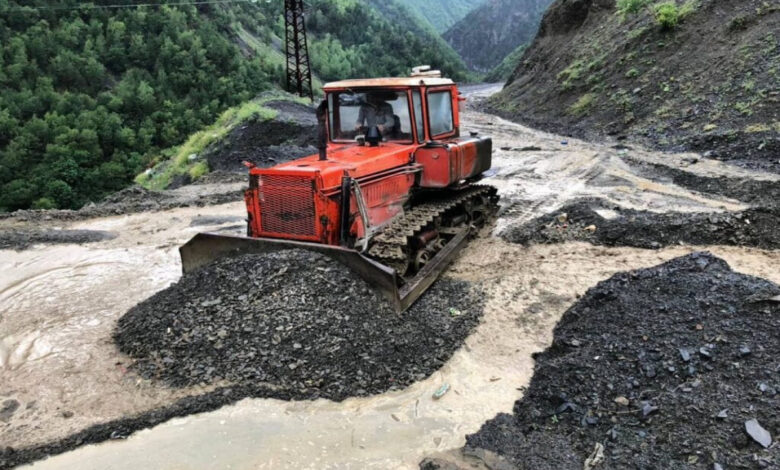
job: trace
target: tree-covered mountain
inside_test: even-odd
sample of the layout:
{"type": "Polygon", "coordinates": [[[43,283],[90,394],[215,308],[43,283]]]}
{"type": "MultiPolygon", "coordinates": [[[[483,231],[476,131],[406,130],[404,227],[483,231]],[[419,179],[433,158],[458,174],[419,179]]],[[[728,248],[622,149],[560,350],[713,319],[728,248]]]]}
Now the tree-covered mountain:
{"type": "Polygon", "coordinates": [[[486,0],[427,0],[423,1],[417,0],[396,0],[405,6],[431,24],[440,34],[449,29],[449,28],[483,3],[486,0]]]}
{"type": "Polygon", "coordinates": [[[443,36],[461,56],[471,69],[480,72],[489,72],[520,46],[530,42],[536,34],[542,17],[552,0],[486,0],[483,4],[450,28],[443,36]]]}
{"type": "MultiPolygon", "coordinates": [[[[164,149],[181,144],[191,133],[211,123],[227,108],[247,101],[262,91],[282,86],[284,61],[279,49],[283,35],[282,1],[186,5],[176,0],[167,5],[126,8],[103,8],[117,1],[99,0],[86,4],[80,0],[0,0],[0,211],[27,208],[75,208],[124,187],[164,149]]],[[[312,0],[307,7],[314,72],[324,79],[405,74],[414,64],[429,63],[457,79],[465,78],[465,68],[457,55],[435,38],[387,19],[378,9],[357,0],[312,0]]]]}

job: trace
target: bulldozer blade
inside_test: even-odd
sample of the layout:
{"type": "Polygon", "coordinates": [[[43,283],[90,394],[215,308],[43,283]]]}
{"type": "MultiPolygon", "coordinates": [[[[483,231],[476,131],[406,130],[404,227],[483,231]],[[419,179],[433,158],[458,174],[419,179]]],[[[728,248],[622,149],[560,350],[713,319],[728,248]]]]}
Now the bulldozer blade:
{"type": "Polygon", "coordinates": [[[205,233],[198,234],[180,248],[180,253],[183,273],[190,273],[218,259],[235,257],[247,254],[260,254],[292,249],[303,249],[319,253],[329,257],[351,269],[388,300],[395,311],[401,313],[410,307],[431,285],[468,240],[469,230],[465,229],[457,235],[427,264],[415,276],[399,289],[400,280],[395,270],[365,256],[358,251],[337,246],[274,239],[252,238],[205,233]]]}
{"type": "Polygon", "coordinates": [[[399,296],[401,311],[405,311],[409,307],[429,288],[447,267],[466,244],[471,231],[469,228],[464,228],[439,251],[414,277],[401,287],[399,292],[399,296]]]}
{"type": "Polygon", "coordinates": [[[397,276],[395,271],[367,257],[356,251],[337,246],[282,240],[221,235],[201,232],[180,248],[180,253],[183,273],[189,273],[218,259],[240,256],[246,254],[260,254],[293,249],[303,249],[323,254],[350,268],[355,272],[388,300],[396,311],[402,311],[399,293],[397,276]]]}

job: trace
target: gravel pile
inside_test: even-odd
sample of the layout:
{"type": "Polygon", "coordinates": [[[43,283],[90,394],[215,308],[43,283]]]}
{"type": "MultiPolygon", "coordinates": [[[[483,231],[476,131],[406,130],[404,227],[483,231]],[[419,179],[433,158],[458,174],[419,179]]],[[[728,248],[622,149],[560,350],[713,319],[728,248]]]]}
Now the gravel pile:
{"type": "Polygon", "coordinates": [[[653,249],[676,244],[749,246],[767,249],[780,248],[780,207],[758,207],[739,212],[707,213],[657,213],[608,206],[603,200],[581,200],[565,206],[551,213],[523,224],[508,227],[501,235],[507,241],[524,244],[535,243],[549,244],[570,241],[584,241],[607,246],[628,246],[653,249]],[[605,218],[598,214],[599,209],[609,209],[617,214],[616,218],[605,218]]]}
{"type": "Polygon", "coordinates": [[[134,370],[144,377],[163,381],[173,386],[204,384],[251,384],[262,388],[265,397],[269,387],[275,391],[271,396],[300,399],[322,397],[337,400],[398,389],[425,378],[440,367],[460,346],[478,322],[482,309],[482,297],[466,283],[442,278],[410,309],[399,316],[361,280],[341,265],[321,255],[294,250],[268,255],[252,255],[222,260],[186,276],[178,283],[136,306],[120,319],[114,337],[119,349],[135,359],[134,370]]]}
{"type": "MultiPolygon", "coordinates": [[[[780,468],[780,424],[780,288],[771,282],[733,272],[724,261],[705,253],[697,253],[648,269],[620,273],[594,287],[564,315],[555,331],[552,347],[536,356],[536,370],[524,398],[515,403],[513,415],[502,414],[487,422],[479,432],[467,437],[466,453],[494,461],[497,453],[509,468],[529,469],[727,469],[780,468]]],[[[429,460],[427,468],[452,468],[429,460]]]]}
{"type": "Polygon", "coordinates": [[[228,135],[206,150],[204,154],[211,171],[236,172],[246,176],[246,169],[242,163],[249,160],[259,167],[267,167],[317,153],[317,121],[314,107],[296,102],[284,100],[274,100],[265,103],[263,106],[277,111],[278,115],[274,119],[250,121],[233,129],[228,135]]]}

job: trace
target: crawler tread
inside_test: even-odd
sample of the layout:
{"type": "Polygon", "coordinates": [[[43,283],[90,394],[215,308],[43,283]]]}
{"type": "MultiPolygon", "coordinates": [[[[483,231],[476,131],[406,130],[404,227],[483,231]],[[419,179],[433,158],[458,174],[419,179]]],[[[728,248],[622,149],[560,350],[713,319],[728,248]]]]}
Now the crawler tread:
{"type": "Polygon", "coordinates": [[[368,255],[380,262],[400,272],[408,264],[411,250],[410,245],[411,238],[420,233],[438,217],[442,216],[447,212],[471,199],[486,196],[492,200],[496,200],[496,188],[484,185],[474,185],[461,190],[454,190],[439,198],[416,205],[394,220],[373,238],[368,255]]]}

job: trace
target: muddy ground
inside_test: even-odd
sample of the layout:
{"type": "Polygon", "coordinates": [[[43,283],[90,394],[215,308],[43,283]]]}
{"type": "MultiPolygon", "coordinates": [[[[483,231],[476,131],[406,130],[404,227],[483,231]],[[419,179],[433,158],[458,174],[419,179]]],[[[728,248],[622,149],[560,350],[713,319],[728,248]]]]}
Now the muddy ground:
{"type": "MultiPolygon", "coordinates": [[[[536,357],[534,376],[523,398],[514,405],[513,414],[502,414],[487,422],[480,431],[467,437],[466,454],[507,468],[545,470],[592,468],[659,468],[670,469],[709,468],[777,468],[780,464],[780,448],[767,436],[780,436],[780,413],[777,408],[780,364],[780,287],[772,282],[733,272],[726,262],[707,253],[695,253],[654,267],[618,274],[592,288],[565,313],[555,329],[552,345],[536,357]]],[[[428,468],[447,468],[442,461],[427,463],[428,468]]]]}
{"type": "MultiPolygon", "coordinates": [[[[701,176],[679,168],[675,168],[661,164],[645,162],[637,159],[629,158],[630,163],[649,177],[659,181],[664,181],[699,192],[718,195],[758,206],[780,206],[780,185],[775,181],[758,180],[747,177],[733,177],[721,176],[713,177],[701,176]]],[[[691,156],[686,162],[688,166],[698,164],[701,159],[691,156]]]]}
{"type": "MultiPolygon", "coordinates": [[[[329,400],[293,402],[256,398],[214,410],[244,394],[236,387],[214,390],[218,385],[170,387],[160,380],[147,380],[133,369],[133,360],[116,349],[112,339],[118,319],[130,309],[181,279],[176,249],[196,232],[221,230],[240,234],[244,208],[240,201],[241,181],[184,186],[168,193],[183,204],[179,207],[152,206],[149,212],[104,212],[95,217],[40,213],[19,215],[0,220],[0,228],[103,230],[119,234],[116,238],[83,245],[35,245],[23,252],[4,250],[0,259],[0,360],[0,405],[11,399],[20,404],[6,421],[0,421],[0,447],[13,447],[12,462],[26,462],[44,455],[73,451],[35,464],[37,468],[130,468],[184,466],[191,468],[319,468],[351,466],[357,468],[415,468],[425,456],[456,451],[465,445],[465,438],[499,413],[509,413],[533,374],[532,354],[550,346],[556,321],[589,288],[619,272],[648,267],[706,248],[740,271],[779,282],[779,251],[739,246],[705,246],[674,245],[653,250],[575,242],[545,245],[509,243],[496,236],[508,227],[519,226],[580,199],[597,198],[621,210],[714,214],[749,210],[764,203],[695,185],[697,180],[754,181],[770,190],[779,184],[776,176],[734,167],[694,154],[659,154],[631,145],[629,149],[589,143],[535,131],[471,109],[464,116],[465,128],[495,137],[494,167],[485,181],[498,187],[504,205],[493,235],[474,240],[447,272],[446,278],[471,284],[484,294],[483,316],[475,331],[441,368],[426,379],[397,391],[335,403],[329,400]],[[693,176],[689,185],[651,172],[634,160],[660,165],[693,176]],[[155,428],[98,446],[79,446],[121,436],[146,425],[155,428]],[[226,204],[197,206],[215,195],[237,198],[226,204]],[[445,383],[451,388],[440,401],[431,395],[445,383]]],[[[492,93],[492,88],[466,90],[472,99],[492,93]]]]}
{"type": "MultiPolygon", "coordinates": [[[[219,172],[198,184],[180,187],[172,190],[154,191],[135,185],[109,196],[99,203],[89,204],[78,210],[23,210],[0,215],[0,232],[18,227],[27,228],[33,226],[46,228],[64,222],[71,222],[106,217],[149,212],[160,212],[178,208],[211,206],[241,200],[246,183],[244,181],[246,177],[236,179],[236,175],[219,172]]],[[[20,242],[8,244],[9,248],[20,248],[28,244],[20,242]]]]}
{"type": "Polygon", "coordinates": [[[23,250],[35,244],[80,244],[91,243],[115,238],[117,234],[106,231],[82,230],[58,230],[46,229],[42,230],[26,229],[20,230],[4,230],[0,231],[0,249],[8,249],[23,250]]]}

